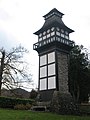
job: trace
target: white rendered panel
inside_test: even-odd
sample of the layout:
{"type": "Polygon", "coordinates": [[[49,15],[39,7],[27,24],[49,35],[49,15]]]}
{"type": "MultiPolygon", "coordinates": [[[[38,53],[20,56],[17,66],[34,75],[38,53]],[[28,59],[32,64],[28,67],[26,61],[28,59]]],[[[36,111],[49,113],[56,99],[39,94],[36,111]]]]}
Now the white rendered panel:
{"type": "Polygon", "coordinates": [[[43,66],[45,67],[40,67],[40,78],[45,77],[46,77],[47,73],[47,66],[43,66]]]}
{"type": "Polygon", "coordinates": [[[55,35],[55,31],[53,32],[51,32],[51,36],[55,35]]]}
{"type": "Polygon", "coordinates": [[[56,35],[60,36],[60,32],[56,32],[56,35]]]}
{"type": "Polygon", "coordinates": [[[49,77],[48,80],[48,89],[55,89],[56,87],[56,77],[55,76],[53,77],[49,77]]]}
{"type": "Polygon", "coordinates": [[[52,26],[51,31],[54,31],[55,28],[53,27],[52,26]]]}
{"type": "Polygon", "coordinates": [[[39,36],[40,38],[42,35],[42,33],[40,33],[39,36]]]}
{"type": "Polygon", "coordinates": [[[65,31],[65,34],[68,35],[68,33],[69,32],[65,31]]]}
{"type": "Polygon", "coordinates": [[[40,90],[46,90],[47,86],[47,79],[46,78],[44,79],[40,79],[40,90]]]}
{"type": "Polygon", "coordinates": [[[47,38],[51,37],[50,36],[50,32],[48,35],[47,33],[47,38]]]}
{"type": "Polygon", "coordinates": [[[39,41],[42,41],[42,38],[39,38],[39,41]]]}
{"type": "Polygon", "coordinates": [[[57,27],[56,30],[59,31],[61,30],[57,27]]]}
{"type": "Polygon", "coordinates": [[[46,31],[44,31],[43,34],[44,36],[46,33],[46,31]]]}
{"type": "Polygon", "coordinates": [[[56,62],[55,61],[55,52],[52,52],[48,54],[48,63],[56,62]]]}
{"type": "Polygon", "coordinates": [[[46,36],[43,36],[43,40],[46,39],[46,36]]]}
{"type": "Polygon", "coordinates": [[[61,33],[61,37],[64,37],[64,34],[61,33]]]}
{"type": "Polygon", "coordinates": [[[48,65],[48,76],[55,75],[55,63],[53,64],[48,65]]]}
{"type": "Polygon", "coordinates": [[[64,33],[64,31],[65,30],[61,29],[61,32],[64,33]]]}
{"type": "Polygon", "coordinates": [[[70,39],[69,38],[66,34],[65,37],[66,39],[70,39]]]}
{"type": "Polygon", "coordinates": [[[40,66],[45,65],[47,62],[47,56],[45,55],[41,56],[40,57],[40,66]]]}
{"type": "Polygon", "coordinates": [[[50,33],[50,29],[49,30],[48,28],[47,33],[50,33]]]}

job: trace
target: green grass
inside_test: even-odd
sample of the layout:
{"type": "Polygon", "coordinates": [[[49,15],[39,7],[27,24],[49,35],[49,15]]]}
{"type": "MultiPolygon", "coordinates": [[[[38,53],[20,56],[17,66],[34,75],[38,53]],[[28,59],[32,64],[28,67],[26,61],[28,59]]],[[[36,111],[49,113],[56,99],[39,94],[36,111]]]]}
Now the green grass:
{"type": "Polygon", "coordinates": [[[38,112],[34,112],[22,110],[14,110],[0,109],[0,120],[90,120],[90,116],[82,116],[84,117],[76,116],[70,116],[60,115],[49,113],[48,113],[40,112],[42,113],[38,112]]]}

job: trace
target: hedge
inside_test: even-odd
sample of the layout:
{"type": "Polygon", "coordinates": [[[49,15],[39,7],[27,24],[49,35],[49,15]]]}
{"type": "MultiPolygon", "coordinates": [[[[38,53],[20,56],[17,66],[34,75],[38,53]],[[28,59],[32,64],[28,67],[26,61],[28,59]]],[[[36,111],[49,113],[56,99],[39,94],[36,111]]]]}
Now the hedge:
{"type": "Polygon", "coordinates": [[[13,107],[19,104],[21,104],[26,105],[27,103],[32,105],[32,103],[33,105],[35,101],[31,99],[26,99],[12,98],[4,97],[0,97],[0,108],[15,108],[13,107]]]}

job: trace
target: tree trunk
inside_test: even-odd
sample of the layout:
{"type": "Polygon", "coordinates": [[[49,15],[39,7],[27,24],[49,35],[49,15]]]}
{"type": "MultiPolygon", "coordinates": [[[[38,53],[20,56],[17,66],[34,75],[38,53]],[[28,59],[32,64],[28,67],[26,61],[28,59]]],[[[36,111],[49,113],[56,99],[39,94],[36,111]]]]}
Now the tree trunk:
{"type": "Polygon", "coordinates": [[[2,82],[2,78],[4,66],[4,61],[5,55],[5,51],[1,52],[2,54],[1,62],[0,71],[0,95],[1,97],[1,92],[2,82]]]}
{"type": "Polygon", "coordinates": [[[80,92],[79,85],[77,85],[77,101],[79,104],[79,100],[80,92]]]}

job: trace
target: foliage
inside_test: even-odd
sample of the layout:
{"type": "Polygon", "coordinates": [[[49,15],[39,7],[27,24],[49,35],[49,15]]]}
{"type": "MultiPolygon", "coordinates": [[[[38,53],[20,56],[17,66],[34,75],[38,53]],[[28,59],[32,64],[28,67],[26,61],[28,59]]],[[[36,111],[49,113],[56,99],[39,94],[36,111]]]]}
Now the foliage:
{"type": "Polygon", "coordinates": [[[28,103],[26,105],[22,104],[18,104],[14,106],[14,109],[17,110],[30,110],[32,105],[28,103]]]}
{"type": "Polygon", "coordinates": [[[21,104],[22,106],[22,104],[27,106],[29,103],[30,105],[34,104],[35,101],[31,99],[20,99],[16,98],[18,99],[13,98],[1,97],[0,98],[0,108],[14,108],[14,106],[19,105],[21,104]]]}
{"type": "Polygon", "coordinates": [[[88,96],[90,89],[90,71],[88,67],[89,63],[87,50],[81,45],[81,46],[76,45],[72,50],[70,54],[70,58],[69,69],[69,88],[70,92],[72,95],[75,101],[75,102],[79,102],[88,101],[88,96]]]}
{"type": "Polygon", "coordinates": [[[63,115],[59,115],[50,113],[40,112],[33,112],[25,110],[12,110],[8,109],[10,110],[4,109],[0,109],[0,120],[90,120],[90,116],[71,116],[67,115],[69,116],[63,115]]]}
{"type": "Polygon", "coordinates": [[[38,92],[36,90],[32,89],[30,93],[30,98],[32,99],[36,99],[38,92]]]}
{"type": "Polygon", "coordinates": [[[74,114],[74,115],[78,114],[79,116],[79,110],[77,105],[75,104],[71,95],[68,91],[68,93],[64,93],[57,91],[55,91],[53,95],[52,102],[51,100],[51,104],[50,107],[51,105],[50,110],[53,112],[55,112],[59,114],[63,114],[66,115],[66,114],[70,115],[74,114]]]}
{"type": "Polygon", "coordinates": [[[7,51],[3,49],[0,50],[1,55],[1,59],[0,72],[0,93],[1,95],[1,90],[2,84],[8,88],[8,89],[12,89],[10,88],[15,87],[13,88],[18,87],[16,86],[20,85],[20,83],[24,82],[31,81],[31,75],[27,73],[30,73],[26,71],[29,71],[27,70],[28,66],[27,68],[27,64],[23,59],[24,52],[25,53],[29,52],[23,47],[21,46],[18,47],[14,48],[11,49],[11,51],[7,51]]]}

